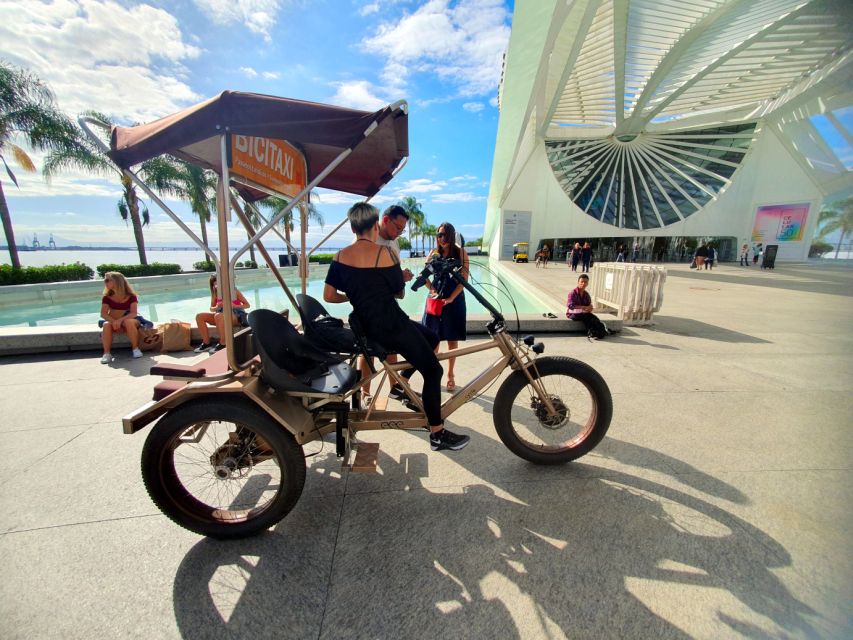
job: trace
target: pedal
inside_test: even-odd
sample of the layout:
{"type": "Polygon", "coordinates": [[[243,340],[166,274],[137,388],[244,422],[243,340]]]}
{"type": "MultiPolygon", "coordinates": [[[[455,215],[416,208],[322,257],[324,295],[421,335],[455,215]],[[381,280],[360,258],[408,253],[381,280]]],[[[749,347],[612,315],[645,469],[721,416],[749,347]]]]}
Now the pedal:
{"type": "Polygon", "coordinates": [[[350,467],[352,472],[363,473],[376,473],[377,471],[379,448],[379,443],[369,443],[361,442],[356,445],[355,457],[350,467]]]}

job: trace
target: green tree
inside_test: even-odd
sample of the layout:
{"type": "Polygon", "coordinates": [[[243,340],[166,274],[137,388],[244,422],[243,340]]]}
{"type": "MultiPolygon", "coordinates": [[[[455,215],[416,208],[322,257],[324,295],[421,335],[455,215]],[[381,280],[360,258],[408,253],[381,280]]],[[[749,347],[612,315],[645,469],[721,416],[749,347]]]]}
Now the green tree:
{"type": "Polygon", "coordinates": [[[431,249],[436,246],[435,238],[438,231],[437,225],[427,224],[425,220],[421,225],[420,230],[422,241],[422,252],[425,256],[426,254],[424,241],[428,239],[429,243],[431,249]]]}
{"type": "MultiPolygon", "coordinates": [[[[272,215],[276,214],[287,205],[290,201],[284,197],[278,196],[271,196],[255,203],[261,208],[267,209],[272,215]]],[[[287,242],[291,243],[291,232],[295,229],[295,225],[294,206],[283,218],[280,223],[283,228],[287,242]]],[[[309,201],[307,205],[307,218],[309,222],[314,222],[324,227],[324,218],[313,202],[309,201]]],[[[290,260],[290,250],[288,246],[288,265],[290,260]]],[[[252,224],[256,224],[254,220],[252,224]]]]}
{"type": "MultiPolygon", "coordinates": [[[[140,199],[133,181],[116,167],[114,163],[94,144],[84,132],[75,129],[76,134],[62,145],[52,150],[47,157],[42,172],[48,180],[60,171],[74,168],[101,175],[118,176],[122,187],[122,195],[117,204],[118,213],[127,224],[128,220],[132,226],[141,264],[148,265],[142,227],[150,222],[149,210],[140,199]]],[[[83,114],[93,117],[108,126],[113,125],[108,117],[98,112],[90,111],[83,114]]],[[[139,174],[144,177],[153,160],[142,164],[139,174]]]]}
{"type": "Polygon", "coordinates": [[[209,248],[207,224],[211,219],[211,213],[216,207],[216,195],[217,177],[215,173],[180,159],[169,156],[161,156],[145,163],[145,177],[152,187],[163,195],[169,195],[187,201],[192,211],[199,219],[203,244],[209,248]]]}
{"type": "Polygon", "coordinates": [[[422,209],[422,205],[418,202],[416,198],[412,196],[406,196],[397,203],[407,212],[408,218],[408,235],[411,243],[413,244],[413,239],[416,232],[425,221],[425,215],[422,209]]]}
{"type": "Polygon", "coordinates": [[[825,209],[820,212],[818,224],[818,239],[824,239],[827,235],[840,230],[841,234],[836,247],[835,259],[837,259],[845,236],[853,229],[853,196],[850,196],[845,199],[834,203],[830,209],[825,209]]]}
{"type": "MultiPolygon", "coordinates": [[[[0,158],[11,181],[18,187],[17,180],[6,159],[8,153],[24,171],[34,172],[37,168],[24,149],[13,141],[22,137],[33,150],[50,150],[74,135],[74,125],[57,107],[54,96],[48,87],[33,74],[12,66],[4,61],[0,61],[0,158]]],[[[0,213],[10,256],[12,267],[16,269],[21,267],[17,249],[11,217],[2,184],[0,179],[0,213]]]]}

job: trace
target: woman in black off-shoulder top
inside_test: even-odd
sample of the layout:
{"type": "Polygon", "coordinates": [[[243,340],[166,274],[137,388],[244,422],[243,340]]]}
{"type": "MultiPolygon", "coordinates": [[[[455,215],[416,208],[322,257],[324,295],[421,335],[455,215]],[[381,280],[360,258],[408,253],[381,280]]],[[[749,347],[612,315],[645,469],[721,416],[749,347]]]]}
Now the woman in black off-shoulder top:
{"type": "Polygon", "coordinates": [[[470,438],[452,433],[444,428],[440,412],[440,385],[443,372],[434,352],[438,337],[420,324],[409,319],[397,302],[397,297],[404,289],[404,280],[400,264],[388,248],[374,244],[378,233],[379,211],[371,205],[363,202],[353,205],[347,214],[357,241],[338,253],[331,264],[325,281],[324,300],[331,303],[351,302],[355,316],[366,336],[391,353],[401,354],[424,378],[422,399],[430,431],[431,450],[458,450],[466,446],[470,438]]]}

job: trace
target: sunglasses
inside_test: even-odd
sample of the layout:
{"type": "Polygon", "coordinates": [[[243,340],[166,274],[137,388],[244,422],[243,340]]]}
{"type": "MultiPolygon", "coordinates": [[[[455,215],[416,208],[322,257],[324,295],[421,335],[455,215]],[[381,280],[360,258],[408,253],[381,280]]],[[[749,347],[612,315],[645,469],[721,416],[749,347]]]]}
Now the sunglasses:
{"type": "Polygon", "coordinates": [[[437,234],[437,238],[447,238],[448,236],[448,235],[442,232],[442,233],[437,234]]]}

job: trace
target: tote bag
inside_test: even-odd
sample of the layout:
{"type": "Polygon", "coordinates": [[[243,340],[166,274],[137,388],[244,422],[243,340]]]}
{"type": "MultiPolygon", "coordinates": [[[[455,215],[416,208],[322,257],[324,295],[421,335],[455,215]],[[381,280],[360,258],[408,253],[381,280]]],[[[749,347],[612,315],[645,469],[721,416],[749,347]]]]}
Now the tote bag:
{"type": "Polygon", "coordinates": [[[141,351],[162,351],[163,335],[159,329],[151,328],[149,329],[139,329],[139,347],[141,351]]]}
{"type": "Polygon", "coordinates": [[[186,351],[191,349],[191,331],[189,323],[177,322],[170,322],[159,325],[158,330],[162,332],[162,346],[161,350],[164,352],[181,351],[186,351]]]}

